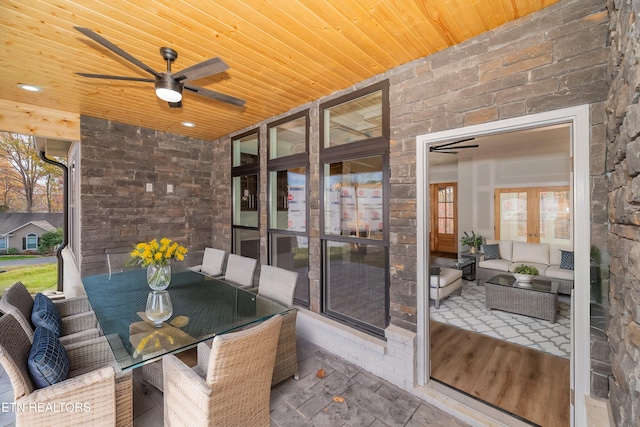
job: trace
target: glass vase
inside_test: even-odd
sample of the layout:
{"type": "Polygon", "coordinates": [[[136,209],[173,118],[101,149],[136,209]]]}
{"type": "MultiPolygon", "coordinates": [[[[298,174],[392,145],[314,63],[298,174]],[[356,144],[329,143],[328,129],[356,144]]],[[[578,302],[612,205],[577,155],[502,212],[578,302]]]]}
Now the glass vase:
{"type": "Polygon", "coordinates": [[[160,266],[158,265],[150,264],[147,269],[147,279],[149,287],[153,290],[164,290],[169,286],[171,278],[171,266],[169,265],[160,266]]]}
{"type": "Polygon", "coordinates": [[[148,297],[146,307],[146,311],[147,318],[153,322],[155,327],[158,328],[162,326],[162,322],[166,321],[172,316],[173,312],[171,300],[168,291],[153,291],[148,294],[148,297]]]}

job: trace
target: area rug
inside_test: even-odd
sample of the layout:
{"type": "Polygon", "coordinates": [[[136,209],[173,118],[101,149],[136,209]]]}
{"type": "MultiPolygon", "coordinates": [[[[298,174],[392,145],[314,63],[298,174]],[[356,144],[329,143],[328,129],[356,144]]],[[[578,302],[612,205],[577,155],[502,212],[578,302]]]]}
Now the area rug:
{"type": "Polygon", "coordinates": [[[570,339],[571,330],[570,321],[570,305],[559,301],[555,324],[544,320],[497,310],[486,310],[485,305],[485,286],[475,286],[474,282],[463,281],[462,296],[454,294],[441,301],[439,310],[431,306],[431,319],[489,336],[507,341],[569,359],[571,346],[570,339]]]}

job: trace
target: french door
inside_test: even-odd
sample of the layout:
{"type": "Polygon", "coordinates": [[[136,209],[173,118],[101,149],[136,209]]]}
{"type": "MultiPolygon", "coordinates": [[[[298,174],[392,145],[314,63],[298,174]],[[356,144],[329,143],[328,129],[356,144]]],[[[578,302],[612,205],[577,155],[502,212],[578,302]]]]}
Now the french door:
{"type": "Polygon", "coordinates": [[[430,185],[431,209],[431,228],[430,239],[431,251],[441,252],[456,253],[458,248],[457,241],[457,183],[439,183],[430,185]]]}
{"type": "Polygon", "coordinates": [[[553,187],[503,188],[495,189],[495,214],[498,219],[495,224],[495,238],[499,240],[510,240],[535,243],[570,244],[571,240],[571,203],[569,186],[555,186],[553,187]]]}

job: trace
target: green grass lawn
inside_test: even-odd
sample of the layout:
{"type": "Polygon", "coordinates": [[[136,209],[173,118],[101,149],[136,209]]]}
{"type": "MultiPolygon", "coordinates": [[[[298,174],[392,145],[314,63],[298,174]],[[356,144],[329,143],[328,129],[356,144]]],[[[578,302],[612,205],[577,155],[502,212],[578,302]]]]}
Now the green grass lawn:
{"type": "Polygon", "coordinates": [[[4,270],[6,271],[0,274],[0,296],[4,294],[4,290],[20,280],[32,294],[49,290],[57,290],[57,263],[52,264],[44,264],[13,267],[7,267],[3,268],[0,263],[0,271],[4,270]]]}
{"type": "Polygon", "coordinates": [[[33,258],[37,257],[34,255],[1,255],[0,258],[0,266],[3,261],[19,260],[24,259],[33,258]]]}

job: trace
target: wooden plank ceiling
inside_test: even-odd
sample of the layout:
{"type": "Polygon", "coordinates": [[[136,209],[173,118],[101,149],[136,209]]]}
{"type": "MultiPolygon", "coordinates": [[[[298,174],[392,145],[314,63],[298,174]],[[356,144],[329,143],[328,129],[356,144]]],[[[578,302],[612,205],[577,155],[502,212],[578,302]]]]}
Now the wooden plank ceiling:
{"type": "Polygon", "coordinates": [[[137,0],[132,2],[104,0],[0,0],[0,60],[3,76],[0,80],[0,98],[4,103],[25,104],[95,117],[212,140],[342,89],[392,68],[439,51],[554,3],[559,0],[213,0],[137,0]],[[179,56],[171,68],[175,72],[212,57],[221,57],[231,68],[225,72],[198,80],[193,84],[247,100],[243,108],[208,99],[185,91],[182,109],[171,109],[155,96],[153,83],[88,79],[73,74],[77,72],[149,78],[150,75],[74,30],[74,25],[89,28],[159,72],[165,71],[166,64],[158,52],[163,45],[175,49],[179,56]],[[30,93],[18,88],[20,82],[42,87],[40,93],[30,93]],[[182,121],[195,122],[195,129],[181,126],[182,121]]]}

